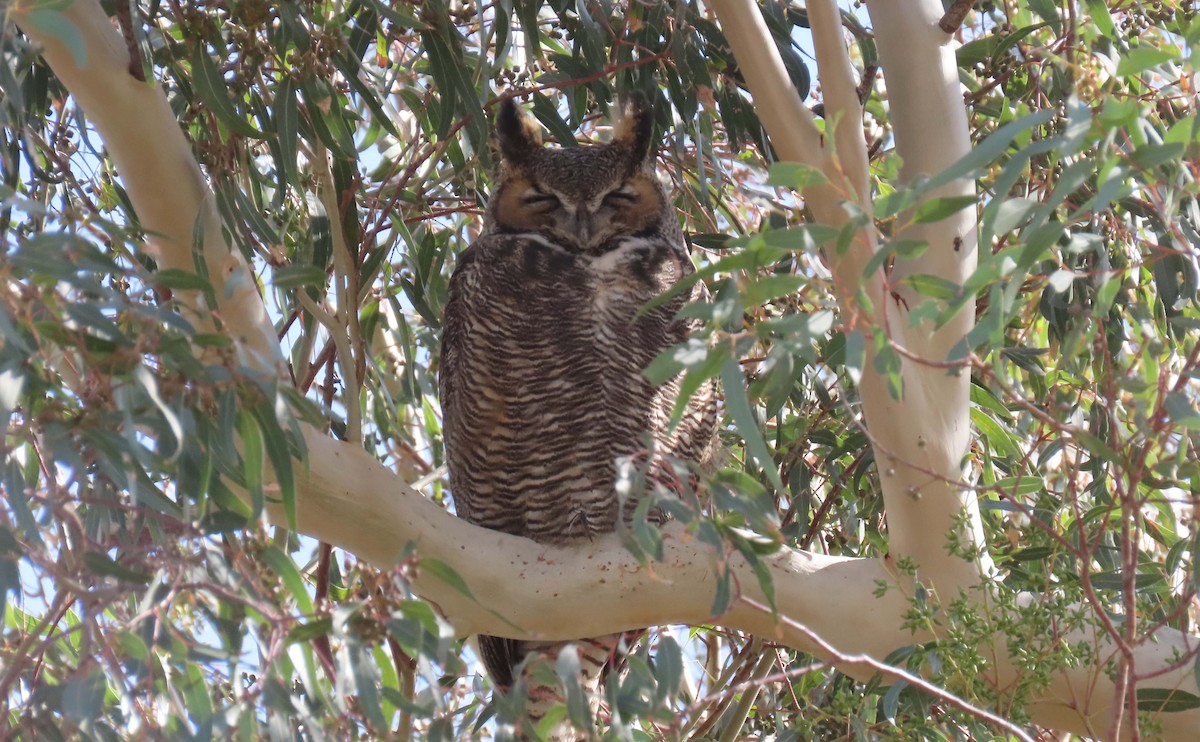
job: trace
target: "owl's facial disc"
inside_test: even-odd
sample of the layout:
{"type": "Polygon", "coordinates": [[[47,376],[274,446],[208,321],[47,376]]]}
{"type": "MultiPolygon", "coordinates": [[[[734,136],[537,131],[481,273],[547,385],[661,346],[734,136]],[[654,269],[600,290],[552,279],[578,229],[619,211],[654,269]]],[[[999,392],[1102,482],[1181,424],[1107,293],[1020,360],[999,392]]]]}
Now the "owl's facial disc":
{"type": "Polygon", "coordinates": [[[621,237],[642,232],[652,227],[661,214],[664,206],[661,190],[651,175],[636,173],[633,177],[594,189],[580,189],[574,192],[555,189],[533,178],[510,182],[502,207],[497,211],[504,226],[514,231],[538,231],[578,251],[592,253],[601,252],[615,246],[614,241],[621,237]]]}

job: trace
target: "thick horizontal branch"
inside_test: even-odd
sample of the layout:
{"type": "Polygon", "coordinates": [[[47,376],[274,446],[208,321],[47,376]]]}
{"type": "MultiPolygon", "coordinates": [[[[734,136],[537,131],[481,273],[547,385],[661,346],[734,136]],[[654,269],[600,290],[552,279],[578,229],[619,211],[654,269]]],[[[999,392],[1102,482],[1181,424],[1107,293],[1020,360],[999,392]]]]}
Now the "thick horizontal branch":
{"type": "MultiPolygon", "coordinates": [[[[807,638],[758,610],[741,605],[720,618],[710,613],[724,556],[689,536],[678,523],[664,528],[664,561],[641,565],[614,533],[574,547],[554,547],[470,525],[401,483],[394,474],[363,450],[312,431],[307,437],[311,467],[300,479],[296,520],[301,532],[347,549],[379,567],[393,566],[411,543],[418,558],[439,560],[465,579],[470,595],[431,572],[418,569],[411,582],[418,593],[440,606],[461,633],[485,633],[533,638],[565,639],[651,625],[723,623],[802,648],[811,648],[807,638]]],[[[810,626],[836,646],[852,643],[859,651],[889,653],[898,643],[877,630],[881,619],[897,627],[908,602],[897,589],[878,599],[869,597],[879,584],[895,584],[880,562],[784,550],[770,560],[779,607],[793,621],[810,626]],[[841,608],[811,596],[868,596],[870,607],[841,608]]],[[[741,592],[760,604],[768,602],[751,567],[738,554],[727,558],[741,592]]],[[[272,516],[283,523],[280,508],[272,516]]]]}
{"type": "MultiPolygon", "coordinates": [[[[413,590],[439,607],[461,634],[479,632],[518,638],[566,639],[652,625],[719,625],[755,634],[826,659],[864,655],[880,660],[896,649],[936,638],[901,628],[910,605],[905,586],[881,561],[814,554],[785,547],[766,561],[775,593],[777,617],[760,609],[768,602],[752,567],[739,555],[724,556],[688,534],[683,526],[671,523],[663,530],[664,560],[641,565],[614,534],[570,547],[545,546],[523,538],[481,529],[457,518],[403,484],[365,451],[314,432],[308,434],[309,468],[298,480],[297,515],[300,531],[339,546],[380,567],[393,567],[410,542],[419,559],[438,560],[461,577],[467,592],[419,565],[410,577],[413,590]],[[710,614],[725,558],[744,598],[721,617],[710,614]]],[[[1119,652],[1098,626],[1063,633],[1059,641],[1089,645],[1098,661],[1088,666],[1062,669],[1029,709],[1035,723],[1081,734],[1104,737],[1114,690],[1104,664],[1119,652]]],[[[1137,671],[1166,670],[1145,686],[1198,692],[1190,662],[1166,671],[1198,643],[1197,637],[1162,628],[1150,640],[1133,648],[1137,671]]],[[[1035,647],[1008,647],[1000,634],[995,645],[982,650],[995,658],[992,682],[997,689],[1012,688],[1021,675],[1008,651],[1028,652],[1035,647]]],[[[1167,739],[1191,740],[1200,728],[1200,710],[1157,715],[1167,739]]],[[[875,673],[873,664],[851,661],[838,665],[846,674],[863,679],[875,673]]],[[[1065,616],[1078,607],[1058,605],[1044,608],[1065,616]]],[[[276,510],[271,516],[282,525],[284,515],[276,510]]],[[[1027,595],[1026,604],[1040,599],[1027,595]]]]}

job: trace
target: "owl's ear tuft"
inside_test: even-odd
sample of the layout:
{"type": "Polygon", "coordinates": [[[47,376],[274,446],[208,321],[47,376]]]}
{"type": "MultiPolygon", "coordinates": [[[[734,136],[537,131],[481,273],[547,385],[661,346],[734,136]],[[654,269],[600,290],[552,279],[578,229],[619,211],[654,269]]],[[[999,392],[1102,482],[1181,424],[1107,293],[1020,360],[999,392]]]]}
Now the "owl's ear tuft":
{"type": "Polygon", "coordinates": [[[639,92],[622,96],[621,101],[622,116],[614,128],[613,142],[629,153],[631,157],[640,167],[651,154],[654,114],[653,110],[645,96],[639,92]]]}
{"type": "Polygon", "coordinates": [[[534,119],[520,110],[512,98],[506,98],[501,101],[500,108],[495,124],[495,132],[500,150],[505,160],[515,163],[522,163],[535,151],[543,147],[540,128],[534,119]]]}

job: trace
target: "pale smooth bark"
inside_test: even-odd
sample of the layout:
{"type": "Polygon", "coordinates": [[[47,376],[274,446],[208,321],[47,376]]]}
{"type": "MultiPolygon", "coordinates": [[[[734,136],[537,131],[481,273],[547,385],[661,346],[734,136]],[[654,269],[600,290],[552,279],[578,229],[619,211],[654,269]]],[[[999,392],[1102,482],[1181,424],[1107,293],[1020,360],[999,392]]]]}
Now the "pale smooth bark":
{"type": "MultiPolygon", "coordinates": [[[[564,639],[656,624],[718,624],[760,635],[829,658],[859,678],[872,675],[880,659],[896,648],[932,638],[900,629],[910,589],[884,562],[817,555],[785,548],[769,559],[779,615],[760,609],[767,602],[752,569],[737,555],[720,554],[690,537],[679,524],[664,528],[664,562],[641,566],[613,535],[574,547],[551,547],[471,526],[418,494],[362,449],[335,441],[316,428],[304,427],[309,456],[297,475],[297,522],[301,532],[341,547],[382,568],[393,567],[408,544],[420,561],[408,572],[414,591],[436,604],[460,633],[483,632],[515,637],[564,639]],[[709,616],[721,566],[728,563],[742,596],[724,616],[709,616]],[[438,577],[431,560],[446,564],[462,578],[465,590],[438,577]],[[881,597],[873,595],[881,584],[890,587],[881,597]]],[[[125,46],[95,0],[79,0],[63,12],[84,38],[84,49],[74,51],[29,19],[28,6],[12,8],[24,31],[44,46],[44,57],[85,110],[103,138],[144,225],[158,236],[147,248],[163,266],[190,268],[192,229],[198,213],[205,216],[203,256],[217,285],[218,311],[246,363],[266,374],[279,373],[280,356],[274,333],[247,266],[223,241],[210,193],[160,90],[130,77],[125,46]]],[[[1111,683],[1095,666],[1064,671],[1034,711],[1035,721],[1061,729],[1085,732],[1103,728],[1112,698],[1111,683]]],[[[1185,653],[1192,638],[1165,629],[1157,634],[1158,643],[1135,647],[1138,671],[1167,666],[1172,656],[1185,653]]],[[[723,2],[722,19],[731,38],[756,39],[741,21],[759,17],[753,2],[723,2]]],[[[1191,739],[1200,727],[1200,712],[1187,712],[1159,717],[1170,739],[1191,739]]],[[[812,129],[801,128],[796,152],[808,152],[824,173],[839,173],[828,153],[810,151],[812,129]]],[[[1153,684],[1197,692],[1190,666],[1164,673],[1153,684]]],[[[862,193],[859,189],[830,190],[821,207],[828,215],[840,212],[835,200],[862,193]]],[[[1001,652],[995,681],[1002,689],[1016,676],[1001,652]]],[[[1103,658],[1115,650],[1091,630],[1075,638],[1092,643],[1103,658]]],[[[200,319],[205,309],[195,294],[180,298],[200,319]]],[[[855,246],[856,260],[875,248],[871,237],[855,246]]],[[[268,512],[275,523],[287,522],[280,508],[268,512]]],[[[809,114],[785,105],[800,121],[809,114]]],[[[922,14],[937,1],[922,0],[922,14]]],[[[734,51],[746,62],[738,40],[734,51]]],[[[882,293],[879,283],[864,290],[882,293]]]]}
{"type": "MultiPolygon", "coordinates": [[[[925,240],[931,247],[916,260],[897,262],[883,291],[883,276],[860,273],[876,248],[873,226],[865,228],[844,255],[827,254],[837,283],[844,324],[853,328],[865,316],[902,352],[903,398],[894,399],[883,376],[864,370],[860,386],[864,415],[880,473],[888,521],[890,558],[911,558],[921,578],[945,600],[964,593],[985,608],[990,599],[983,579],[993,566],[984,548],[978,503],[971,489],[962,485],[961,465],[969,443],[969,371],[944,365],[950,350],[974,325],[974,310],[970,303],[941,328],[908,322],[908,315],[926,299],[896,282],[909,275],[929,274],[962,284],[976,266],[975,214],[969,208],[934,224],[912,224],[901,214],[895,240],[925,240]],[[949,534],[980,555],[974,562],[951,555],[946,547],[949,534]],[[856,305],[854,291],[860,287],[869,300],[869,312],[856,305]]],[[[803,192],[818,221],[840,227],[849,220],[845,211],[828,202],[853,192],[859,209],[871,214],[870,195],[858,180],[865,172],[865,146],[861,132],[861,111],[853,91],[836,0],[810,0],[806,5],[812,26],[828,122],[837,125],[833,143],[807,134],[811,120],[790,83],[781,62],[768,59],[777,53],[754,0],[710,0],[732,45],[771,140],[781,157],[820,167],[832,183],[803,192]]],[[[941,172],[969,152],[970,140],[951,38],[936,26],[943,11],[940,0],[867,0],[886,81],[892,123],[904,181],[941,172]]],[[[1116,697],[1114,684],[1098,665],[1057,674],[1042,701],[1030,707],[1036,721],[1050,727],[1094,735],[1112,734],[1107,726],[1116,697]]],[[[1133,649],[1138,673],[1169,668],[1198,638],[1163,632],[1133,649]]],[[[1098,625],[1082,632],[1064,632],[1063,640],[1086,642],[1106,662],[1120,651],[1098,625]]],[[[1149,682],[1150,687],[1179,688],[1195,694],[1198,688],[1188,662],[1149,682]]],[[[995,663],[994,685],[1003,690],[1017,676],[1004,646],[987,647],[995,663]]],[[[1190,739],[1200,727],[1200,713],[1161,715],[1168,731],[1190,739]]],[[[932,193],[931,197],[973,195],[973,183],[960,179],[932,193]]],[[[868,369],[872,356],[868,340],[868,369]]]]}
{"type": "MultiPolygon", "coordinates": [[[[915,561],[921,578],[948,598],[979,585],[982,566],[948,554],[946,536],[966,522],[979,525],[974,495],[960,486],[961,463],[969,442],[968,405],[969,375],[922,364],[919,359],[944,362],[947,350],[970,329],[973,314],[965,309],[956,321],[936,333],[929,328],[909,326],[906,315],[923,300],[919,295],[892,297],[880,270],[864,276],[863,269],[878,248],[876,230],[871,225],[859,230],[846,253],[827,252],[837,285],[843,324],[854,327],[866,319],[865,332],[882,332],[911,356],[902,360],[903,399],[894,399],[883,376],[865,370],[859,383],[867,429],[875,449],[888,516],[890,556],[915,561]],[[867,312],[857,304],[860,289],[868,302],[867,312]]],[[[780,63],[757,63],[763,56],[778,56],[754,0],[712,0],[736,56],[750,55],[757,64],[741,66],[776,151],[805,163],[820,163],[829,183],[804,191],[806,201],[819,222],[841,227],[851,218],[840,203],[849,197],[862,212],[872,213],[862,115],[841,30],[839,9],[833,0],[813,0],[807,4],[825,97],[827,125],[837,124],[833,141],[806,135],[807,125],[789,125],[788,116],[798,108],[805,110],[780,63]]],[[[957,86],[954,55],[944,32],[936,39],[923,32],[930,4],[884,2],[895,17],[876,24],[882,61],[899,69],[885,74],[889,81],[929,75],[922,83],[944,95],[921,94],[912,102],[889,98],[897,121],[897,145],[909,179],[918,173],[935,174],[967,152],[969,144],[961,95],[942,78],[951,73],[957,86]],[[936,132],[953,125],[957,133],[942,140],[936,158],[919,150],[928,140],[911,134],[922,127],[936,132]],[[902,54],[909,33],[923,48],[909,59],[902,54]]],[[[974,265],[974,249],[954,251],[953,235],[973,239],[973,213],[965,211],[940,223],[907,227],[896,238],[928,239],[932,246],[910,270],[923,273],[941,273],[960,282],[974,265]],[[952,252],[957,268],[949,272],[939,262],[952,252]]],[[[956,194],[972,193],[973,184],[958,182],[946,188],[956,194]]],[[[959,535],[968,546],[979,536],[978,527],[959,535]]],[[[866,370],[874,361],[873,341],[867,340],[866,370]]]]}
{"type": "Polygon", "coordinates": [[[140,222],[149,237],[143,248],[161,267],[196,271],[192,248],[195,236],[202,233],[204,265],[220,307],[206,307],[204,297],[194,292],[180,292],[188,320],[200,328],[213,328],[213,311],[218,311],[224,328],[234,339],[244,364],[278,374],[283,368],[280,348],[253,275],[240,255],[230,250],[222,235],[220,219],[211,193],[164,94],[157,87],[129,75],[129,56],[123,40],[111,26],[98,3],[89,0],[75,3],[63,14],[79,28],[83,44],[77,49],[41,30],[38,14],[54,13],[50,3],[20,3],[9,7],[27,35],[45,45],[44,57],[100,133],[112,159],[117,165],[140,222]]]}
{"type": "MultiPolygon", "coordinates": [[[[950,534],[965,513],[971,526],[963,541],[982,544],[982,530],[977,498],[972,490],[956,487],[969,443],[969,368],[948,369],[940,365],[974,324],[974,305],[971,301],[940,329],[908,322],[908,312],[927,300],[898,282],[908,275],[928,273],[961,285],[975,269],[977,253],[974,207],[934,223],[914,224],[902,213],[895,240],[925,240],[931,247],[914,261],[897,260],[892,272],[892,285],[900,298],[888,300],[887,330],[892,340],[913,355],[903,360],[904,400],[894,400],[880,375],[864,375],[862,392],[868,427],[888,456],[876,459],[905,468],[902,487],[885,488],[890,544],[899,553],[911,555],[922,568],[937,564],[940,590],[946,594],[970,588],[979,576],[975,569],[990,570],[991,562],[985,555],[977,566],[947,555],[941,534],[950,534]]],[[[939,0],[898,3],[890,0],[868,2],[887,87],[890,119],[901,159],[901,185],[942,172],[970,151],[970,137],[952,40],[936,25],[943,11],[939,0]]],[[[974,183],[961,178],[931,193],[933,197],[974,195],[974,183]]]]}

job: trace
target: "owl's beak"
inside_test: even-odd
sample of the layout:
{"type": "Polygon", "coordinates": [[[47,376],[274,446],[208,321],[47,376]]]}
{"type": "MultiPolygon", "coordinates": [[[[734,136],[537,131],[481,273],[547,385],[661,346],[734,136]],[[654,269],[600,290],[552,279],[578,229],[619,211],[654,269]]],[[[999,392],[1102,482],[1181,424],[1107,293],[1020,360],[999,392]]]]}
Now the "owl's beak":
{"type": "Polygon", "coordinates": [[[593,228],[592,213],[582,206],[574,213],[574,231],[582,244],[586,245],[590,244],[593,228]]]}

